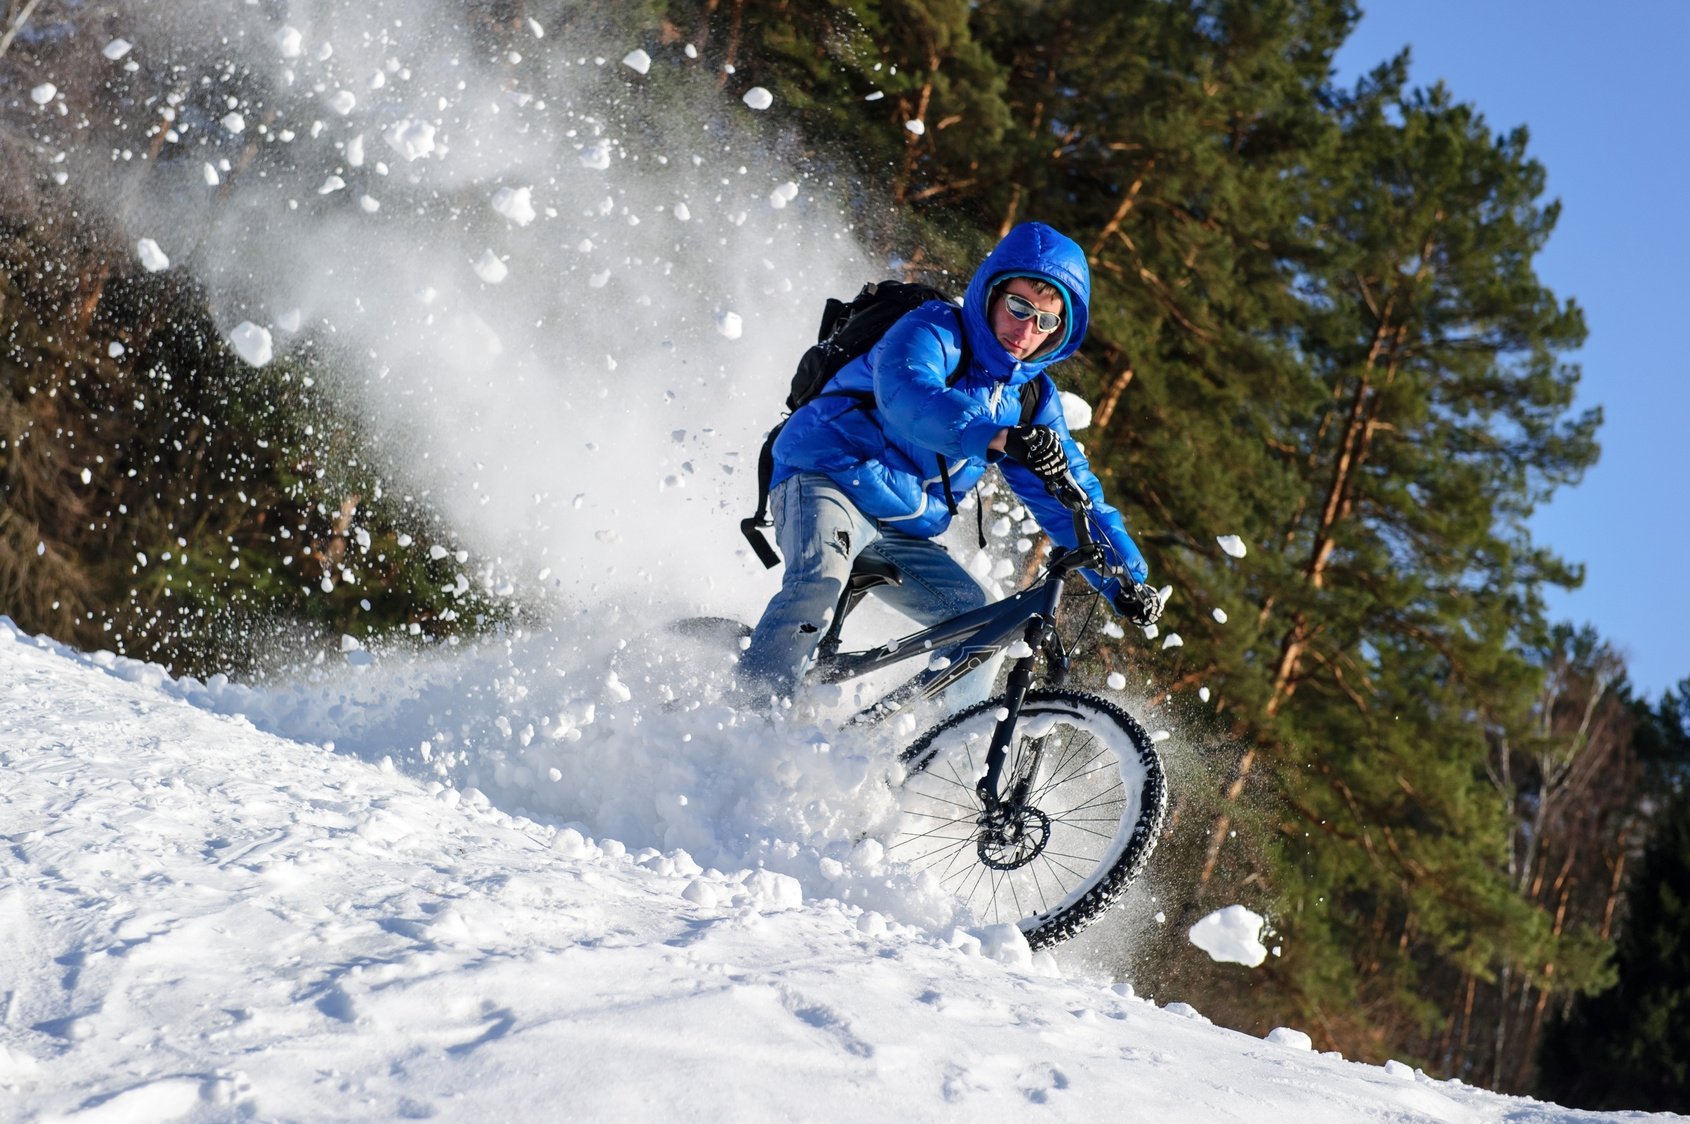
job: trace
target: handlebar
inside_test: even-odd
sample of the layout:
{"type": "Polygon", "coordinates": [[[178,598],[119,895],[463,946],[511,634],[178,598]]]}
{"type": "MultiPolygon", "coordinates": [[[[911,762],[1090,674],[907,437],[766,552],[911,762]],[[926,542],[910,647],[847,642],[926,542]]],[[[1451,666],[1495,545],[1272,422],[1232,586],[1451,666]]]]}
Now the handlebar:
{"type": "Polygon", "coordinates": [[[1049,494],[1072,515],[1076,546],[1069,551],[1058,547],[1047,563],[1053,570],[1064,573],[1083,568],[1108,570],[1103,548],[1093,535],[1089,515],[1092,505],[1091,498],[1070,473],[1064,472],[1062,476],[1046,480],[1045,485],[1049,494]]]}

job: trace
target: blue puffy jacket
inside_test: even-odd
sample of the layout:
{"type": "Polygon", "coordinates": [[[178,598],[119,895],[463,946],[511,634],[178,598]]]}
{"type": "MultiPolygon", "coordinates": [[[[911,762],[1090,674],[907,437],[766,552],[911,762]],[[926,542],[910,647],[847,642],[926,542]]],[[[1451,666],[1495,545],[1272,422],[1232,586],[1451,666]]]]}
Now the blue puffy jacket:
{"type": "Polygon", "coordinates": [[[784,425],[774,447],[772,486],[799,472],[822,472],[844,490],[862,513],[893,529],[924,538],[941,534],[951,521],[936,455],[946,458],[953,493],[961,496],[979,480],[991,462],[997,462],[1010,486],[1057,543],[1074,546],[1071,518],[1031,473],[987,448],[1000,429],[1021,424],[1020,385],[1039,379],[1041,402],[1032,422],[1054,428],[1061,436],[1073,476],[1092,497],[1094,532],[1105,544],[1111,560],[1141,582],[1147,575],[1146,563],[1069,432],[1056,389],[1044,369],[1078,350],[1088,325],[1089,268],[1079,245],[1045,224],[1024,223],[1011,230],[974,273],[961,308],[933,300],[901,318],[869,353],[845,365],[828,384],[828,391],[874,394],[874,409],[845,394],[820,396],[798,409],[784,425]],[[1033,275],[1058,285],[1066,295],[1065,336],[1056,347],[1026,360],[1016,360],[998,342],[986,318],[993,284],[1009,275],[1033,275]],[[959,312],[970,359],[968,371],[960,373],[959,312]]]}

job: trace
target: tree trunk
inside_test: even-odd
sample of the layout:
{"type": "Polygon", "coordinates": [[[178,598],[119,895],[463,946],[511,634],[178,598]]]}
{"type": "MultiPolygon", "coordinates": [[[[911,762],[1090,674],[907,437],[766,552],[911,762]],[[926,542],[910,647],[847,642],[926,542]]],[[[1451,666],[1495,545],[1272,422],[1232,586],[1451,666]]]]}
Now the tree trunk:
{"type": "MultiPolygon", "coordinates": [[[[922,137],[906,130],[904,159],[902,168],[894,187],[894,202],[901,206],[907,201],[909,184],[914,174],[914,167],[922,137]]],[[[922,87],[913,117],[925,123],[933,91],[933,76],[939,68],[942,60],[935,50],[929,54],[927,77],[922,87]]]]}
{"type": "Polygon", "coordinates": [[[1101,404],[1095,412],[1092,425],[1096,430],[1101,431],[1107,427],[1125,390],[1134,378],[1134,369],[1129,365],[1118,373],[1112,380],[1101,404]]]}
{"type": "Polygon", "coordinates": [[[1155,162],[1153,158],[1144,167],[1137,178],[1124,194],[1120,203],[1112,216],[1100,230],[1093,242],[1087,257],[1095,264],[1101,255],[1107,241],[1119,231],[1121,225],[1136,204],[1144,183],[1145,177],[1154,167],[1155,162]]]}
{"type": "MultiPolygon", "coordinates": [[[[1380,357],[1399,348],[1406,336],[1406,324],[1391,328],[1392,301],[1387,300],[1380,314],[1362,373],[1352,395],[1347,417],[1305,574],[1308,586],[1315,589],[1323,588],[1326,570],[1336,546],[1336,528],[1351,512],[1353,483],[1366,462],[1371,438],[1376,427],[1373,412],[1377,395],[1368,373],[1382,370],[1386,386],[1393,380],[1396,368],[1394,355],[1380,368],[1380,357]]],[[[1276,715],[1294,693],[1298,674],[1308,644],[1315,634],[1305,617],[1298,613],[1285,635],[1273,674],[1272,691],[1264,712],[1270,718],[1276,715]]],[[[1223,812],[1213,826],[1199,883],[1204,886],[1213,873],[1224,838],[1230,827],[1230,815],[1223,812]]],[[[1236,802],[1257,757],[1254,747],[1240,759],[1236,775],[1226,791],[1227,802],[1236,802]]]]}
{"type": "Polygon", "coordinates": [[[998,231],[997,237],[1000,241],[1008,234],[1015,224],[1023,194],[1023,186],[1019,183],[1015,183],[1012,188],[1009,202],[1006,208],[1005,214],[998,231]]]}
{"type": "Polygon", "coordinates": [[[3,57],[17,34],[25,24],[40,0],[25,0],[22,8],[0,36],[0,57],[3,57]]]}
{"type": "Polygon", "coordinates": [[[1630,825],[1622,831],[1618,840],[1618,851],[1606,900],[1599,934],[1604,943],[1610,939],[1617,906],[1620,899],[1627,856],[1627,849],[1630,825]]]}

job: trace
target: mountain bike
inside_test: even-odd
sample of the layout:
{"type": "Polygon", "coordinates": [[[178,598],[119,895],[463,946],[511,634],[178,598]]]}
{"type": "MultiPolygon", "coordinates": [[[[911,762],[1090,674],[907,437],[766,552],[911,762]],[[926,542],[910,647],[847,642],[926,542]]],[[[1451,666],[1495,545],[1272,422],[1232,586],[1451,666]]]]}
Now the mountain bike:
{"type": "Polygon", "coordinates": [[[903,751],[902,823],[888,856],[931,873],[984,923],[1013,922],[1035,949],[1076,935],[1118,900],[1145,864],[1157,841],[1167,801],[1163,765],[1142,725],[1121,707],[1095,695],[1063,688],[1072,661],[1055,624],[1065,585],[1079,569],[1107,570],[1104,554],[1092,532],[1089,497],[1070,477],[1048,486],[1072,517],[1077,547],[1055,552],[1027,587],[1005,599],[874,648],[841,652],[840,628],[851,611],[875,586],[902,581],[895,567],[877,558],[858,557],[808,680],[842,684],[922,654],[930,660],[925,669],[853,717],[854,724],[878,722],[942,691],[1003,653],[1010,662],[1005,691],[939,722],[903,751]]]}

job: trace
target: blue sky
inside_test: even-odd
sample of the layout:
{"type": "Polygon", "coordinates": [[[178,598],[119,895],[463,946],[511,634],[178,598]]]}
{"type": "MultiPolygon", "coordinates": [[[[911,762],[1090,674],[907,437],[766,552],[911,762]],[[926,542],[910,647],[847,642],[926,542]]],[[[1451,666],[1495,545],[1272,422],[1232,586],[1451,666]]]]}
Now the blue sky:
{"type": "Polygon", "coordinates": [[[1591,625],[1627,656],[1633,687],[1652,699],[1690,674],[1690,374],[1680,328],[1690,317],[1690,189],[1690,1],[1667,0],[1601,5],[1564,0],[1374,0],[1338,57],[1338,79],[1344,86],[1406,46],[1412,51],[1411,82],[1424,87],[1442,80],[1457,100],[1473,104],[1496,133],[1524,124],[1530,132],[1529,153],[1547,169],[1547,198],[1562,200],[1562,218],[1537,264],[1540,277],[1561,299],[1574,298],[1584,311],[1590,338],[1570,360],[1584,369],[1577,407],[1602,406],[1601,459],[1576,488],[1565,489],[1532,519],[1533,535],[1563,557],[1586,565],[1586,585],[1571,594],[1551,593],[1553,616],[1591,625]]]}

